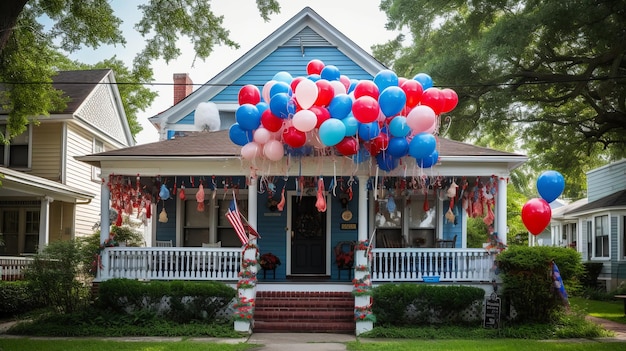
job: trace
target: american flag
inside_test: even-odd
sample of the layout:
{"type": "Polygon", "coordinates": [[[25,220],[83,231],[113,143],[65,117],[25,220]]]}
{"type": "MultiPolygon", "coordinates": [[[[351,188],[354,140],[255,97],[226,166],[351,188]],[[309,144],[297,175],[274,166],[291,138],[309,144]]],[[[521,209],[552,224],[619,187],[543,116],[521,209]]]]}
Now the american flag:
{"type": "Polygon", "coordinates": [[[233,193],[233,198],[231,202],[228,210],[226,214],[226,217],[233,227],[235,231],[243,245],[247,244],[249,240],[247,235],[245,229],[244,225],[242,221],[241,215],[238,209],[234,191],[233,193]]]}

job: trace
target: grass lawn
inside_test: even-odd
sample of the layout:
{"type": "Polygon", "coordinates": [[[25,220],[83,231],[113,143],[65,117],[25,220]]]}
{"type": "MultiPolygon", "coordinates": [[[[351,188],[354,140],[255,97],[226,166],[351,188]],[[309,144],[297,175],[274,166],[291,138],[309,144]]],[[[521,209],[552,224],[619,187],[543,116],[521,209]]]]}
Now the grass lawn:
{"type": "Polygon", "coordinates": [[[58,351],[212,351],[216,350],[225,351],[242,351],[256,347],[259,345],[241,343],[233,344],[195,341],[186,340],[182,341],[154,341],[146,342],[142,341],[124,342],[89,339],[71,340],[49,339],[51,340],[17,338],[15,339],[0,339],[0,351],[30,351],[35,350],[58,351]]]}
{"type": "Polygon", "coordinates": [[[354,342],[348,343],[348,350],[369,351],[381,351],[385,350],[402,351],[416,350],[441,351],[483,351],[485,350],[494,351],[587,351],[593,349],[593,351],[622,351],[626,350],[626,343],[600,343],[593,341],[584,341],[580,342],[566,341],[544,341],[509,339],[501,339],[497,340],[456,340],[406,341],[354,342]]]}
{"type": "Polygon", "coordinates": [[[624,305],[623,301],[603,301],[591,300],[575,297],[570,298],[570,303],[572,306],[581,310],[592,316],[605,319],[624,324],[626,324],[626,317],[624,314],[624,305]]]}

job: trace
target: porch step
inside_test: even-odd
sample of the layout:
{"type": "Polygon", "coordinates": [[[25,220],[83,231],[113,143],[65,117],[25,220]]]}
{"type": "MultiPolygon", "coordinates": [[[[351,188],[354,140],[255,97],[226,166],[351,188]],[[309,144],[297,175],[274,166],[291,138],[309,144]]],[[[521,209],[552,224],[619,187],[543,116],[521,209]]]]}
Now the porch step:
{"type": "Polygon", "coordinates": [[[355,333],[354,310],[354,298],[350,292],[291,292],[269,291],[259,291],[256,296],[255,319],[253,332],[306,332],[315,333],[319,332],[346,333],[355,333]]]}

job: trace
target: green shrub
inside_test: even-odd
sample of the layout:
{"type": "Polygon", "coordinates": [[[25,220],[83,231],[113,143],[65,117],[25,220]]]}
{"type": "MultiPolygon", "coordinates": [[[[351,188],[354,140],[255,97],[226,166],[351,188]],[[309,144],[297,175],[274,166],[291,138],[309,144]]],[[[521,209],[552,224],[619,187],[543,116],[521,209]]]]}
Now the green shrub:
{"type": "Polygon", "coordinates": [[[0,317],[10,317],[22,313],[28,312],[44,306],[35,296],[29,282],[25,281],[0,281],[0,317]]]}
{"type": "Polygon", "coordinates": [[[461,312],[473,308],[476,315],[480,316],[481,303],[485,294],[483,289],[465,286],[445,286],[423,285],[405,283],[403,284],[384,284],[373,289],[373,310],[379,324],[400,326],[417,324],[426,325],[434,323],[445,323],[466,324],[461,312]]]}
{"type": "Polygon", "coordinates": [[[152,311],[172,321],[184,323],[196,320],[213,320],[218,319],[218,313],[226,307],[236,295],[236,290],[220,282],[197,282],[181,281],[163,282],[159,281],[143,282],[127,279],[113,279],[100,283],[98,302],[100,307],[111,309],[118,312],[127,312],[132,311],[136,313],[143,310],[152,311]]]}
{"type": "Polygon", "coordinates": [[[581,283],[584,287],[591,288],[597,288],[597,281],[603,267],[603,263],[599,262],[584,262],[583,265],[584,269],[584,273],[581,278],[581,283]]]}
{"type": "Polygon", "coordinates": [[[568,293],[573,293],[580,289],[579,279],[584,272],[579,253],[568,248],[550,247],[527,247],[520,246],[509,248],[498,255],[496,259],[498,267],[502,271],[503,289],[503,297],[511,303],[517,313],[516,320],[520,322],[550,322],[564,305],[557,293],[552,277],[551,262],[554,261],[558,267],[565,286],[568,293]]]}
{"type": "MultiPolygon", "coordinates": [[[[97,229],[93,234],[80,238],[81,244],[81,253],[82,271],[87,274],[95,277],[97,270],[97,259],[102,248],[100,236],[101,232],[97,229]]],[[[138,247],[142,246],[144,242],[141,233],[128,224],[121,226],[111,226],[110,231],[114,235],[115,245],[117,245],[121,242],[130,247],[138,247]]],[[[130,223],[126,216],[125,222],[130,223]]]]}
{"type": "Polygon", "coordinates": [[[81,260],[79,243],[73,240],[68,241],[54,241],[40,253],[34,256],[34,260],[25,270],[25,278],[29,282],[34,294],[40,303],[53,308],[62,313],[72,312],[84,306],[89,300],[89,288],[77,279],[81,260]]]}

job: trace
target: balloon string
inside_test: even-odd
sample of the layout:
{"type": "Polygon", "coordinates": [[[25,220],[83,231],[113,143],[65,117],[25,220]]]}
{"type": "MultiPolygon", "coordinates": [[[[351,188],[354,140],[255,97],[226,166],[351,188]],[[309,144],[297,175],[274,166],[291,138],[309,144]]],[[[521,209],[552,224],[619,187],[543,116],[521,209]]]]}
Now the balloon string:
{"type": "MultiPolygon", "coordinates": [[[[376,187],[378,184],[379,173],[379,169],[380,168],[376,167],[375,176],[375,181],[374,183],[376,187]]],[[[375,201],[378,200],[378,192],[375,188],[374,190],[374,199],[375,201]]]]}

